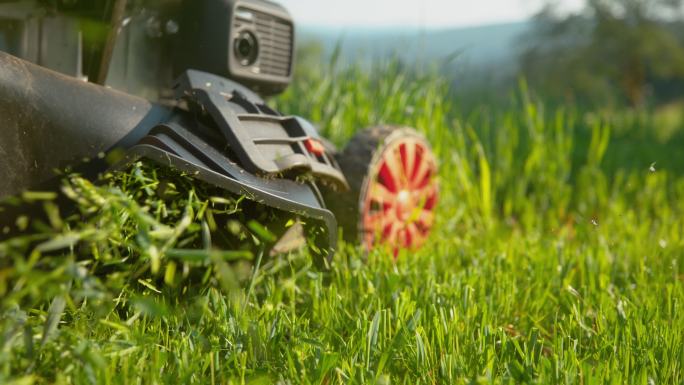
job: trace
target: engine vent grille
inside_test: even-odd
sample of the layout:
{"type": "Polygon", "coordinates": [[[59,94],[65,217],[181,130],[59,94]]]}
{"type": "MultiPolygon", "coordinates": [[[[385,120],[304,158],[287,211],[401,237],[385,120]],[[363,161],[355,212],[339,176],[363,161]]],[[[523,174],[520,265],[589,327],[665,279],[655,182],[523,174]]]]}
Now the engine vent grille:
{"type": "Polygon", "coordinates": [[[235,20],[235,30],[239,30],[243,27],[249,26],[256,34],[259,46],[259,55],[254,67],[258,67],[258,73],[283,77],[290,77],[293,49],[293,29],[291,23],[271,15],[249,9],[243,7],[239,7],[236,12],[237,16],[235,20]]]}

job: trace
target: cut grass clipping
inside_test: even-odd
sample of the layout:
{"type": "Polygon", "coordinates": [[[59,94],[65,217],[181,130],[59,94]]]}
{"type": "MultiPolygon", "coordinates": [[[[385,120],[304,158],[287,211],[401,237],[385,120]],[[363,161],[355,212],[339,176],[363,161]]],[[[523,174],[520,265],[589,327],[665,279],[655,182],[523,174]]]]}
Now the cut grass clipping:
{"type": "Polygon", "coordinates": [[[273,214],[171,171],[138,164],[97,186],[75,177],[63,189],[77,205],[76,213],[57,212],[50,193],[29,194],[23,198],[43,204],[48,219],[18,218],[28,234],[0,243],[0,384],[153,384],[326,384],[343,383],[412,384],[505,383],[660,384],[684,382],[684,239],[684,183],[679,162],[680,143],[660,141],[653,117],[645,112],[601,115],[563,109],[548,111],[523,88],[508,105],[488,107],[462,118],[449,99],[448,88],[438,75],[406,75],[396,63],[375,68],[376,77],[355,67],[334,72],[308,71],[277,101],[281,110],[313,118],[336,143],[344,143],[358,128],[382,122],[416,126],[430,139],[441,162],[442,197],[435,231],[428,246],[416,253],[401,253],[396,264],[382,249],[365,254],[348,244],[336,255],[328,271],[318,270],[305,250],[274,257],[261,255],[280,230],[270,225],[273,214]],[[641,148],[625,155],[623,148],[641,148]]]}

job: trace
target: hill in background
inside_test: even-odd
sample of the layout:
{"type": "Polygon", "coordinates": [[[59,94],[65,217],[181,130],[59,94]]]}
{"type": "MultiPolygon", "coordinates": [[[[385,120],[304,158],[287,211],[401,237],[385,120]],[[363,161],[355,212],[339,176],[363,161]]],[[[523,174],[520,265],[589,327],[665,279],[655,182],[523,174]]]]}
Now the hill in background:
{"type": "Polygon", "coordinates": [[[340,58],[346,62],[368,64],[379,59],[398,56],[404,63],[420,65],[438,63],[458,73],[465,69],[470,76],[474,70],[481,73],[496,73],[500,75],[511,75],[517,70],[518,56],[520,52],[520,41],[523,35],[533,29],[530,22],[513,23],[461,28],[435,30],[416,28],[362,28],[346,29],[327,27],[301,26],[297,32],[298,44],[303,47],[317,43],[321,45],[325,56],[331,55],[337,45],[341,44],[340,58]]]}

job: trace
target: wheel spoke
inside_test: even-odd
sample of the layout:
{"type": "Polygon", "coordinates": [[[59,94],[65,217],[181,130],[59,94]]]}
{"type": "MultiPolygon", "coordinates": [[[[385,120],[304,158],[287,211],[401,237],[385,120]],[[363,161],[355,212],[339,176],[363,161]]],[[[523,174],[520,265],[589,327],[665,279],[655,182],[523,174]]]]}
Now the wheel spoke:
{"type": "Polygon", "coordinates": [[[438,191],[438,184],[434,181],[427,184],[421,188],[414,190],[414,195],[419,202],[418,202],[423,209],[431,210],[436,202],[438,191]]]}
{"type": "Polygon", "coordinates": [[[390,148],[385,153],[383,157],[384,163],[381,169],[381,175],[387,186],[390,191],[395,192],[399,191],[405,184],[405,175],[402,171],[400,157],[396,148],[390,148]],[[391,178],[391,182],[386,179],[391,178]]]}
{"type": "Polygon", "coordinates": [[[385,225],[383,232],[381,241],[389,244],[396,243],[398,237],[398,233],[400,229],[399,223],[395,221],[391,221],[385,225]]]}
{"type": "Polygon", "coordinates": [[[384,206],[385,204],[394,205],[396,200],[396,195],[388,190],[384,185],[378,182],[375,182],[370,185],[369,199],[374,201],[384,206]]]}
{"type": "Polygon", "coordinates": [[[405,174],[410,180],[410,175],[412,177],[415,166],[416,152],[416,148],[417,144],[413,141],[408,141],[410,142],[403,143],[400,148],[404,167],[405,174]]]}
{"type": "Polygon", "coordinates": [[[364,216],[364,232],[375,232],[382,228],[382,220],[384,215],[383,212],[375,212],[377,213],[370,214],[370,213],[364,216]]]}
{"type": "Polygon", "coordinates": [[[425,235],[422,230],[418,228],[418,226],[414,223],[410,223],[407,227],[407,234],[409,234],[411,238],[411,246],[418,246],[422,245],[425,241],[426,239],[425,235]]]}
{"type": "Polygon", "coordinates": [[[427,183],[427,179],[432,172],[432,162],[424,156],[423,156],[420,163],[418,165],[413,177],[411,181],[411,187],[415,190],[423,188],[427,183]]]}
{"type": "Polygon", "coordinates": [[[430,210],[424,210],[426,209],[422,210],[418,216],[417,222],[421,224],[424,229],[428,229],[428,230],[433,226],[434,222],[434,212],[430,210]]]}

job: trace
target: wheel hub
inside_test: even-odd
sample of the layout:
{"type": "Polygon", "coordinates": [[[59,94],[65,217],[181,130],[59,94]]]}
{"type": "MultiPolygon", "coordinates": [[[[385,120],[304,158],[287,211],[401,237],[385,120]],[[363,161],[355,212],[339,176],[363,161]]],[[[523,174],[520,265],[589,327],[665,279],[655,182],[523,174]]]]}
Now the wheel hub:
{"type": "Polygon", "coordinates": [[[397,195],[397,203],[396,205],[397,217],[400,221],[405,222],[410,218],[411,213],[413,209],[413,204],[411,194],[408,190],[401,190],[397,195]]]}

